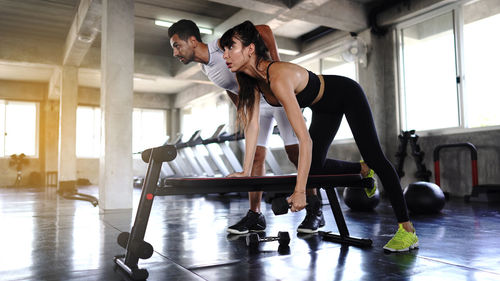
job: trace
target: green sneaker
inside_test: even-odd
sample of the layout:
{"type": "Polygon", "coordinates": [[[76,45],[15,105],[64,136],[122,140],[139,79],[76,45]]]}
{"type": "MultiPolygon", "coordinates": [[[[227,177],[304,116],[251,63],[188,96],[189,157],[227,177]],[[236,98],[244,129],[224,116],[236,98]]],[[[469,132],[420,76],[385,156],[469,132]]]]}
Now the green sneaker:
{"type": "MultiPolygon", "coordinates": [[[[365,188],[365,192],[369,199],[375,195],[377,187],[377,183],[375,178],[374,177],[375,174],[373,170],[371,168],[367,176],[364,177],[367,178],[372,178],[373,180],[373,187],[371,188],[365,188]]],[[[362,161],[361,159],[360,163],[364,163],[363,159],[362,161]]]]}
{"type": "Polygon", "coordinates": [[[391,240],[383,247],[383,249],[392,252],[401,252],[408,251],[412,249],[418,248],[418,238],[415,232],[407,232],[400,223],[398,230],[391,240]]]}

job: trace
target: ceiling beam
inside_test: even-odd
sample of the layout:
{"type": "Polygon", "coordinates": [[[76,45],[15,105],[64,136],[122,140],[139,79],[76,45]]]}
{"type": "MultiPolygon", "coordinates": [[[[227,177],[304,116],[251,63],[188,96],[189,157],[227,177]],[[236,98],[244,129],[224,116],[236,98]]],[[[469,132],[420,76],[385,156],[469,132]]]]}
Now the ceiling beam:
{"type": "Polygon", "coordinates": [[[146,19],[150,19],[153,24],[155,19],[168,21],[172,22],[176,22],[181,19],[196,19],[197,25],[208,28],[212,28],[218,25],[222,20],[214,17],[206,16],[183,11],[171,9],[155,5],[142,3],[143,2],[135,2],[135,17],[146,19]]]}
{"type": "Polygon", "coordinates": [[[101,15],[101,8],[102,4],[101,0],[81,0],[78,9],[66,38],[64,49],[63,65],[79,66],[90,48],[95,38],[100,31],[101,15]]]}
{"type": "MultiPolygon", "coordinates": [[[[281,1],[275,0],[270,0],[265,3],[257,0],[210,0],[210,1],[233,6],[239,7],[245,10],[249,10],[261,15],[259,18],[269,18],[268,22],[273,21],[272,28],[277,28],[279,24],[284,25],[288,22],[295,19],[340,30],[351,32],[358,32],[368,28],[367,12],[365,8],[362,4],[353,1],[343,0],[306,0],[296,1],[297,3],[289,8],[281,1]]],[[[234,18],[240,22],[244,19],[251,19],[244,17],[234,18]]],[[[240,11],[241,15],[246,11],[240,11]]],[[[226,25],[222,22],[221,27],[226,25]]],[[[249,15],[254,16],[250,12],[249,15]]]]}
{"type": "Polygon", "coordinates": [[[368,13],[363,5],[353,1],[341,0],[337,0],[327,1],[323,0],[319,1],[315,0],[306,0],[299,3],[281,16],[283,17],[300,20],[344,31],[353,32],[358,32],[368,28],[368,13]]]}
{"type": "Polygon", "coordinates": [[[442,7],[446,5],[453,4],[457,2],[457,0],[422,0],[420,1],[404,1],[398,4],[391,7],[377,15],[377,24],[380,26],[384,26],[394,24],[411,18],[416,16],[438,8],[442,7]]]}

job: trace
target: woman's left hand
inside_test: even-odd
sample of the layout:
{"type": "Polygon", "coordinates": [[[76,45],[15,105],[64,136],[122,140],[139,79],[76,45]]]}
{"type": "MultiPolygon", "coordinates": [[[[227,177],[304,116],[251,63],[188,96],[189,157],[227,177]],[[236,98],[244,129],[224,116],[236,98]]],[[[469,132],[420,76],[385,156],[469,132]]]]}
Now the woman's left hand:
{"type": "Polygon", "coordinates": [[[290,210],[293,212],[297,212],[305,208],[307,204],[306,201],[306,196],[305,192],[294,192],[287,200],[290,205],[290,210]]]}
{"type": "Polygon", "coordinates": [[[229,177],[248,177],[250,176],[246,173],[242,171],[243,172],[235,172],[228,175],[226,176],[229,177]]]}

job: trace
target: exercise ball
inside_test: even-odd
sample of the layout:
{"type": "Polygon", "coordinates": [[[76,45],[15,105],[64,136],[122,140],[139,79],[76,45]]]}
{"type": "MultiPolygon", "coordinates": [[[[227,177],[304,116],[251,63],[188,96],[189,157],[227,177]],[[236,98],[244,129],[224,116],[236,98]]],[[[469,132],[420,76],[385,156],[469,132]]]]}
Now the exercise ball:
{"type": "Polygon", "coordinates": [[[432,214],[439,213],[445,205],[445,196],[439,186],[433,183],[421,181],[409,184],[404,190],[404,194],[407,205],[410,212],[418,214],[432,214]]]}
{"type": "Polygon", "coordinates": [[[379,203],[380,199],[380,195],[378,190],[378,188],[373,196],[369,198],[366,193],[364,188],[355,188],[345,187],[343,194],[343,198],[346,205],[351,209],[357,211],[370,211],[374,209],[379,203]]]}

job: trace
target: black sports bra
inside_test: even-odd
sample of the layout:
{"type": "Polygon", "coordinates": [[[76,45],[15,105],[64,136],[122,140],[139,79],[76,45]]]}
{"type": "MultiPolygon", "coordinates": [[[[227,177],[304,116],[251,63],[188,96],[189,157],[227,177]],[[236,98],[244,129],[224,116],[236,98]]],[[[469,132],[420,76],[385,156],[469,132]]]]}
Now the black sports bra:
{"type": "MultiPolygon", "coordinates": [[[[301,108],[309,107],[317,96],[319,92],[321,83],[318,76],[312,72],[308,70],[309,77],[308,78],[308,82],[305,88],[300,92],[296,94],[296,98],[298,103],[301,108]]],[[[272,106],[277,107],[281,107],[281,104],[273,104],[269,103],[266,98],[258,85],[259,90],[266,102],[272,106]]],[[[268,66],[266,72],[268,84],[270,89],[269,70],[270,66],[276,61],[272,61],[268,66]]]]}

